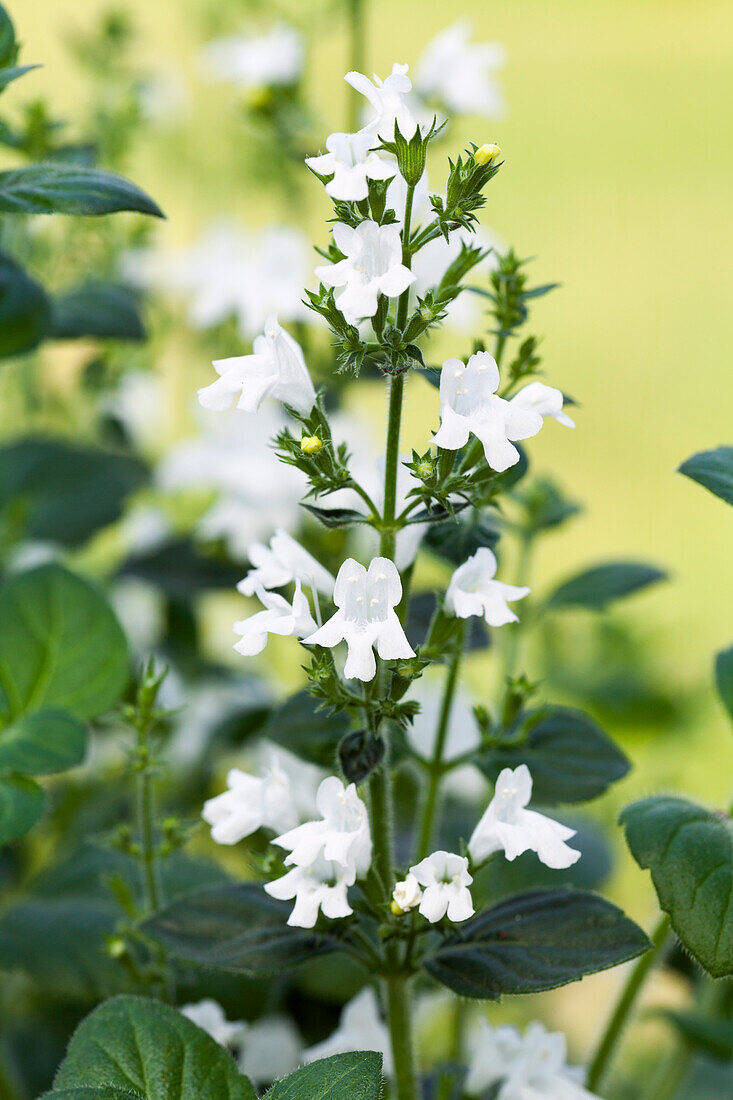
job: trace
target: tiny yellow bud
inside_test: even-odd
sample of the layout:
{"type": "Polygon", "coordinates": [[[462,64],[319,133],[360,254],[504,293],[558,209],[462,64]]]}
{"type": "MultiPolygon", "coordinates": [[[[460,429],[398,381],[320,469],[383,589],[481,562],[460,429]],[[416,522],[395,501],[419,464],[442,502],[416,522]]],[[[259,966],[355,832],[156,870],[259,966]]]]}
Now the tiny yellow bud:
{"type": "Polygon", "coordinates": [[[127,953],[127,947],[125,941],[120,937],[109,937],[107,941],[107,952],[110,957],[118,959],[127,953]]]}
{"type": "Polygon", "coordinates": [[[397,917],[405,915],[405,911],[399,906],[395,900],[392,900],[390,904],[390,908],[393,915],[397,917]]]}
{"type": "Polygon", "coordinates": [[[264,86],[253,88],[246,93],[245,98],[246,106],[252,110],[262,110],[268,107],[272,98],[272,93],[271,88],[264,86]]]}
{"type": "Polygon", "coordinates": [[[474,154],[474,161],[482,165],[488,165],[501,156],[501,149],[497,144],[491,143],[487,143],[478,148],[474,154]]]}
{"type": "Polygon", "coordinates": [[[301,440],[301,450],[307,454],[317,454],[323,447],[323,442],[319,437],[314,435],[315,436],[303,436],[301,440]]]}

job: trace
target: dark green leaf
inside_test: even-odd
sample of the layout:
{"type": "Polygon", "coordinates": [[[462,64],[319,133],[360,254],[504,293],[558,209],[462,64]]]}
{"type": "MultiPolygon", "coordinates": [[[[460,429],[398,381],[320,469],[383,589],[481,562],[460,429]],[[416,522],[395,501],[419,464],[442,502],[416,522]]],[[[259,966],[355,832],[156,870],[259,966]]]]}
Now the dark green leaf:
{"type": "Polygon", "coordinates": [[[44,794],[42,788],[31,779],[21,776],[0,777],[0,846],[22,837],[36,822],[42,813],[44,802],[44,794]]]}
{"type": "Polygon", "coordinates": [[[484,515],[475,522],[444,520],[430,526],[424,537],[424,545],[434,553],[452,564],[458,565],[463,563],[481,547],[494,548],[499,540],[501,532],[497,524],[484,515]]]}
{"type": "Polygon", "coordinates": [[[733,446],[721,446],[713,450],[698,453],[687,460],[679,467],[679,471],[709,490],[729,504],[733,504],[733,446]]]}
{"type": "Polygon", "coordinates": [[[111,707],[118,699],[126,683],[129,671],[127,645],[124,635],[105,597],[93,586],[58,564],[48,564],[11,578],[0,590],[0,709],[6,720],[12,720],[22,713],[43,707],[67,709],[80,718],[94,717],[111,707]]]}
{"type": "Polygon", "coordinates": [[[732,720],[733,718],[733,647],[732,647],[717,654],[715,662],[715,674],[716,684],[719,695],[732,720]]]}
{"type": "Polygon", "coordinates": [[[733,1019],[705,1016],[698,1012],[668,1009],[661,1009],[654,1013],[662,1016],[673,1024],[688,1044],[715,1057],[727,1060],[733,1058],[733,1019]]]}
{"type": "Polygon", "coordinates": [[[314,506],[302,502],[302,506],[321,522],[326,528],[337,528],[350,526],[356,524],[363,524],[367,522],[367,517],[363,514],[350,509],[340,508],[327,509],[314,506]]]}
{"type": "Polygon", "coordinates": [[[65,710],[45,710],[22,715],[13,723],[0,731],[0,772],[13,771],[31,775],[53,774],[77,766],[83,761],[86,748],[86,728],[83,722],[65,710]]]}
{"type": "Polygon", "coordinates": [[[338,747],[338,754],[342,772],[346,781],[360,784],[382,763],[385,753],[385,744],[383,739],[369,730],[359,729],[346,734],[341,740],[338,747]]]}
{"type": "Polygon", "coordinates": [[[613,601],[628,596],[641,589],[665,579],[666,575],[662,570],[642,562],[618,562],[601,565],[584,571],[560,585],[548,598],[548,607],[555,608],[575,606],[600,611],[613,601]]]}
{"type": "Polygon", "coordinates": [[[75,1032],[54,1083],[57,1090],[85,1087],[114,1088],[130,1092],[144,1100],[256,1100],[256,1095],[249,1081],[239,1073],[231,1056],[213,1039],[174,1008],[139,997],[120,996],[103,1003],[84,1020],[75,1032]]]}
{"type": "Polygon", "coordinates": [[[128,288],[110,283],[88,282],[54,299],[52,305],[51,336],[57,338],[97,337],[140,341],[145,339],[146,334],[139,308],[137,295],[128,288]]]}
{"type": "Polygon", "coordinates": [[[324,709],[317,709],[320,702],[304,690],[294,695],[273,710],[261,731],[261,736],[270,739],[309,762],[331,768],[335,760],[337,745],[349,728],[349,720],[343,712],[331,715],[324,709]]]}
{"type": "Polygon", "coordinates": [[[23,354],[32,351],[46,336],[50,325],[51,309],[50,302],[43,288],[26,274],[22,268],[6,255],[0,253],[0,358],[23,354]]]}
{"type": "Polygon", "coordinates": [[[43,1094],[40,1100],[140,1100],[139,1094],[132,1092],[107,1086],[98,1087],[87,1087],[83,1086],[69,1089],[57,1090],[43,1094]]]}
{"type": "Polygon", "coordinates": [[[531,892],[514,896],[479,914],[463,924],[424,960],[424,966],[432,976],[461,996],[494,1000],[504,994],[522,994],[552,989],[634,958],[648,949],[649,943],[643,931],[616,907],[599,896],[586,892],[561,889],[531,892]]]}
{"type": "Polygon", "coordinates": [[[672,926],[684,945],[714,978],[733,975],[733,823],[724,813],[717,814],[680,798],[657,796],[638,801],[625,809],[620,819],[626,830],[626,839],[633,856],[642,868],[650,870],[661,907],[670,915],[672,926]]]}
{"type": "Polygon", "coordinates": [[[161,210],[151,198],[129,181],[108,171],[71,164],[46,163],[0,172],[0,211],[5,213],[98,215],[122,211],[133,211],[163,217],[161,210]]]}
{"type": "Polygon", "coordinates": [[[31,71],[41,66],[35,64],[20,66],[12,66],[0,68],[0,92],[11,83],[20,77],[31,71]]]}
{"type": "Polygon", "coordinates": [[[16,41],[14,26],[10,17],[4,6],[0,4],[0,67],[4,68],[14,65],[17,59],[18,49],[18,45],[16,41]]]}
{"type": "Polygon", "coordinates": [[[293,1072],[270,1088],[262,1100],[379,1100],[382,1090],[382,1055],[375,1052],[360,1051],[337,1055],[316,1061],[293,1072]]]}
{"type": "Polygon", "coordinates": [[[553,707],[544,709],[531,720],[525,740],[518,744],[509,739],[506,744],[494,745],[482,754],[478,761],[480,768],[493,780],[504,767],[514,768],[523,763],[529,767],[533,780],[533,800],[541,804],[585,802],[596,797],[627,774],[630,765],[624,754],[593,720],[583,712],[568,708],[553,707]]]}
{"type": "Polygon", "coordinates": [[[143,927],[147,934],[160,942],[176,957],[211,967],[251,973],[284,970],[315,955],[336,949],[335,941],[315,931],[287,926],[286,922],[291,909],[291,905],[271,899],[260,884],[243,883],[206,889],[183,897],[146,922],[143,927]]]}
{"type": "Polygon", "coordinates": [[[226,560],[204,553],[188,537],[168,542],[146,553],[139,554],[127,559],[120,570],[120,575],[135,577],[154,585],[175,599],[188,599],[199,592],[207,590],[233,590],[242,575],[242,568],[226,560]]]}

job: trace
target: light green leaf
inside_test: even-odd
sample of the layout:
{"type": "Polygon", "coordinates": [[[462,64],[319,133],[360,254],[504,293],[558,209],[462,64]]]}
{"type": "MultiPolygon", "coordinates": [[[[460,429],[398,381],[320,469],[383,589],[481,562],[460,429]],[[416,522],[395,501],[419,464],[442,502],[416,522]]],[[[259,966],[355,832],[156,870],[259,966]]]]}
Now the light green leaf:
{"type": "Polygon", "coordinates": [[[0,213],[44,214],[61,213],[79,215],[99,215],[123,211],[132,211],[162,217],[162,211],[152,199],[133,183],[110,172],[80,165],[57,163],[44,163],[0,172],[0,213]]]}
{"type": "Polygon", "coordinates": [[[0,846],[17,839],[30,830],[42,813],[44,802],[44,794],[42,788],[31,779],[21,776],[0,777],[0,846]]]}
{"type": "Polygon", "coordinates": [[[57,773],[79,765],[83,761],[86,748],[86,728],[83,722],[67,711],[49,709],[21,716],[9,726],[0,731],[0,772],[17,772],[29,775],[41,775],[57,773]]]}
{"type": "Polygon", "coordinates": [[[615,600],[626,597],[637,591],[667,578],[665,572],[651,565],[641,562],[617,562],[605,564],[586,570],[564,582],[553,591],[547,600],[547,606],[553,609],[572,607],[581,607],[592,610],[601,610],[615,600]]]}
{"type": "Polygon", "coordinates": [[[382,1054],[370,1051],[361,1051],[337,1055],[316,1061],[293,1072],[270,1088],[262,1100],[379,1100],[382,1087],[382,1054]]]}
{"type": "Polygon", "coordinates": [[[719,695],[732,720],[733,718],[733,646],[717,654],[715,662],[715,674],[716,684],[719,695]]]}
{"type": "Polygon", "coordinates": [[[678,468],[680,472],[698,483],[729,504],[733,505],[733,446],[721,446],[715,449],[698,453],[687,460],[678,468]]]}

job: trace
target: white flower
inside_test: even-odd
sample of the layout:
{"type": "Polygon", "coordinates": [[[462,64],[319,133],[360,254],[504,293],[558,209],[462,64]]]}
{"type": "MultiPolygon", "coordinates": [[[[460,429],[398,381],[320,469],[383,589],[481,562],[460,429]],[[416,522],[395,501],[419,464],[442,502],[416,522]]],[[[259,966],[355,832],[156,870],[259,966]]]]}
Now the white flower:
{"type": "Polygon", "coordinates": [[[502,1082],[495,1100],[592,1100],[593,1095],[580,1085],[578,1071],[566,1063],[567,1050],[565,1036],[560,1033],[549,1033],[541,1023],[535,1021],[529,1025],[523,1037],[515,1027],[505,1026],[493,1028],[484,1018],[472,1038],[468,1072],[463,1086],[466,1093],[471,1096],[483,1095],[492,1085],[502,1082]]]}
{"type": "Polygon", "coordinates": [[[212,79],[230,81],[242,88],[253,89],[278,85],[291,85],[297,81],[303,68],[303,45],[301,36],[294,28],[281,23],[262,36],[236,35],[213,41],[202,47],[201,55],[209,75],[212,79]]]}
{"type": "Polygon", "coordinates": [[[570,847],[564,842],[575,835],[575,831],[537,812],[526,809],[532,794],[532,779],[528,766],[521,764],[516,769],[504,768],[497,778],[494,796],[473,832],[468,845],[469,854],[474,865],[482,863],[495,852],[503,850],[507,860],[512,861],[527,850],[534,851],[546,866],[556,869],[564,869],[574,864],[580,858],[581,852],[570,847]]]}
{"type": "Polygon", "coordinates": [[[528,438],[537,434],[543,425],[542,416],[533,410],[523,408],[499,397],[496,393],[500,380],[498,367],[493,357],[487,352],[478,352],[471,356],[466,365],[458,359],[448,359],[443,364],[440,382],[441,426],[433,439],[434,445],[455,451],[466,445],[471,432],[480,440],[489,466],[500,473],[519,461],[519,452],[510,442],[528,438]]]}
{"type": "Polygon", "coordinates": [[[348,903],[347,890],[355,881],[355,869],[319,856],[307,866],[296,866],[278,879],[264,885],[265,892],[279,900],[296,900],[287,922],[290,926],[310,928],[314,926],[320,909],[326,917],[333,919],[344,918],[354,912],[348,903]]]}
{"type": "Polygon", "coordinates": [[[185,1005],[180,1008],[180,1013],[210,1035],[216,1042],[225,1047],[230,1047],[238,1043],[243,1036],[247,1025],[242,1022],[233,1023],[228,1021],[221,1006],[212,999],[207,998],[198,1002],[185,1005]]]}
{"type": "Polygon", "coordinates": [[[483,616],[489,626],[497,627],[517,621],[518,617],[509,607],[507,602],[525,598],[531,590],[527,587],[509,585],[494,579],[497,567],[496,557],[488,547],[481,547],[453,572],[445,598],[445,606],[461,619],[474,615],[483,616]]]}
{"type": "Polygon", "coordinates": [[[374,140],[373,134],[367,131],[360,131],[354,134],[335,132],[326,139],[327,154],[306,158],[305,163],[320,175],[334,177],[325,186],[326,192],[331,198],[346,201],[358,201],[368,198],[368,179],[383,180],[394,176],[397,168],[372,151],[374,140]]]}
{"type": "Polygon", "coordinates": [[[405,98],[412,88],[412,84],[407,74],[410,66],[394,62],[390,75],[383,81],[373,73],[373,82],[363,74],[352,71],[346,74],[345,79],[353,88],[367,99],[375,113],[374,117],[368,122],[366,128],[381,140],[394,141],[395,121],[402,135],[409,140],[414,134],[417,128],[417,122],[412,111],[405,98]]]}
{"type": "Polygon", "coordinates": [[[474,909],[470,892],[468,888],[473,880],[468,870],[468,862],[467,858],[443,851],[436,851],[416,865],[410,868],[410,872],[424,889],[423,896],[419,906],[419,912],[431,923],[435,923],[447,915],[450,921],[459,922],[467,919],[473,915],[474,909]]]}
{"type": "Polygon", "coordinates": [[[338,777],[331,776],[324,779],[319,787],[315,803],[322,820],[307,822],[276,838],[273,843],[290,851],[285,860],[286,865],[308,866],[321,858],[353,871],[358,878],[364,877],[369,869],[372,853],[372,841],[366,805],[359,797],[352,782],[346,788],[338,777]]]}
{"type": "Polygon", "coordinates": [[[302,584],[330,596],[333,592],[334,578],[318,561],[284,530],[278,529],[270,542],[269,547],[258,542],[254,543],[249,547],[248,556],[253,567],[236,587],[244,596],[252,596],[258,587],[269,590],[282,587],[296,580],[301,580],[302,584]]]}
{"type": "Polygon", "coordinates": [[[203,407],[216,411],[228,410],[237,397],[237,408],[256,413],[265,397],[272,397],[291,406],[304,415],[310,412],[315,402],[316,395],[300,346],[278,323],[277,318],[273,313],[266,321],[264,333],[254,340],[254,354],[214,361],[213,365],[220,376],[214,383],[198,391],[199,401],[203,407]]]}
{"type": "Polygon", "coordinates": [[[211,832],[212,838],[216,843],[230,845],[235,844],[263,827],[280,833],[293,827],[298,822],[288,777],[274,753],[269,768],[264,769],[261,776],[250,775],[235,768],[230,770],[227,776],[227,791],[205,802],[202,813],[203,819],[212,826],[211,832]]]}
{"type": "Polygon", "coordinates": [[[256,613],[246,619],[235,622],[233,628],[234,632],[240,635],[240,641],[234,644],[233,649],[245,656],[252,656],[258,654],[265,648],[268,633],[301,638],[311,633],[317,625],[311,615],[307,599],[302,592],[300,581],[296,581],[292,604],[279,594],[256,588],[256,595],[266,609],[256,613]]]}
{"type": "Polygon", "coordinates": [[[561,390],[546,385],[538,381],[530,382],[511,399],[510,404],[515,405],[523,409],[529,409],[534,411],[544,418],[549,417],[556,419],[559,423],[571,428],[575,428],[575,423],[563,410],[564,397],[561,390]]]}
{"type": "Polygon", "coordinates": [[[372,987],[365,987],[349,1002],[343,1008],[337,1030],[326,1040],[307,1049],[304,1055],[304,1061],[308,1063],[338,1054],[364,1050],[375,1051],[383,1055],[382,1070],[385,1076],[391,1077],[394,1071],[390,1039],[388,1030],[380,1014],[377,997],[372,987]]]}
{"type": "Polygon", "coordinates": [[[381,226],[370,219],[353,228],[339,221],[333,225],[333,235],[336,245],[345,258],[337,262],[316,267],[315,275],[326,286],[340,288],[335,295],[335,302],[349,323],[356,323],[363,318],[373,317],[377,310],[379,294],[397,298],[416,278],[402,262],[402,247],[399,227],[393,224],[381,226]]]}
{"type": "Polygon", "coordinates": [[[338,610],[321,628],[305,639],[305,644],[316,644],[330,648],[345,640],[349,649],[343,675],[348,679],[357,678],[363,681],[371,681],[376,673],[376,664],[372,646],[375,646],[381,659],[386,660],[412,657],[414,654],[394,609],[401,599],[402,587],[398,572],[393,562],[383,557],[375,557],[367,568],[350,558],[343,563],[336,578],[333,600],[338,610]]]}
{"type": "Polygon", "coordinates": [[[483,43],[471,44],[471,26],[466,20],[460,20],[442,31],[428,43],[418,63],[415,86],[421,96],[434,98],[455,114],[477,114],[496,119],[501,118],[504,112],[503,98],[495,73],[504,65],[505,51],[500,43],[483,43]]]}
{"type": "Polygon", "coordinates": [[[409,872],[404,880],[397,882],[392,895],[394,906],[403,913],[417,907],[421,902],[423,895],[420,885],[412,872],[409,872]]]}
{"type": "Polygon", "coordinates": [[[303,1061],[303,1041],[296,1027],[288,1017],[277,1015],[267,1015],[246,1026],[242,1050],[238,1062],[239,1069],[258,1089],[268,1085],[295,1070],[303,1061]]]}

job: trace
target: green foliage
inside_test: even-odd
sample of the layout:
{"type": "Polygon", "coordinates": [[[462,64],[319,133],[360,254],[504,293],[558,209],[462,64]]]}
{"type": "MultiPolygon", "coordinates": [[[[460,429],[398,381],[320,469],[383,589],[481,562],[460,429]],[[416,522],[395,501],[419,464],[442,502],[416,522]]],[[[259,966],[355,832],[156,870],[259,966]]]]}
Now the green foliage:
{"type": "Polygon", "coordinates": [[[18,45],[15,36],[15,31],[13,23],[7,11],[3,5],[0,5],[0,68],[6,68],[14,65],[18,54],[18,45]]]}
{"type": "Polygon", "coordinates": [[[24,835],[38,820],[43,810],[44,796],[42,788],[31,779],[24,776],[14,775],[0,778],[0,846],[9,843],[24,835]]]}
{"type": "Polygon", "coordinates": [[[67,711],[50,709],[22,715],[14,722],[0,731],[0,773],[13,771],[31,775],[40,775],[57,773],[78,765],[83,761],[86,748],[86,729],[84,723],[67,711]]]}
{"type": "Polygon", "coordinates": [[[679,472],[692,479],[729,504],[733,505],[733,446],[721,446],[715,449],[698,453],[683,462],[679,468],[679,472]]]}
{"type": "Polygon", "coordinates": [[[434,978],[461,996],[483,999],[496,999],[503,994],[522,994],[552,989],[636,957],[648,949],[649,943],[641,929],[615,906],[599,896],[582,891],[557,889],[516,895],[480,913],[464,923],[424,959],[423,966],[434,978]]]}
{"type": "Polygon", "coordinates": [[[104,170],[71,164],[46,163],[0,172],[0,212],[18,214],[49,214],[100,215],[117,212],[128,211],[163,217],[162,212],[155,202],[138,187],[122,177],[104,170]]]}
{"type": "Polygon", "coordinates": [[[662,1009],[658,1014],[673,1024],[685,1042],[695,1049],[724,1060],[733,1059],[733,1019],[729,1019],[704,1015],[700,1012],[669,1009],[662,1009]]]}
{"type": "Polygon", "coordinates": [[[547,606],[552,609],[571,607],[580,607],[592,610],[603,610],[613,601],[626,597],[666,578],[665,572],[653,566],[639,562],[617,562],[600,565],[586,570],[562,583],[549,596],[547,606]]]}
{"type": "Polygon", "coordinates": [[[51,316],[51,305],[43,288],[9,257],[0,253],[0,358],[23,354],[35,349],[48,332],[51,316]]]}
{"type": "Polygon", "coordinates": [[[120,570],[120,575],[135,577],[148,583],[175,599],[185,600],[202,591],[215,590],[232,590],[241,578],[242,568],[213,553],[204,553],[190,537],[170,541],[149,551],[136,554],[126,560],[120,570]]]}
{"type": "Polygon", "coordinates": [[[718,814],[680,798],[656,796],[633,803],[622,812],[621,821],[626,830],[626,839],[633,856],[642,868],[650,870],[661,907],[669,914],[673,928],[684,945],[713,977],[730,977],[733,971],[733,824],[726,814],[718,814]]]}
{"type": "Polygon", "coordinates": [[[308,762],[322,766],[333,767],[335,761],[336,745],[349,728],[349,719],[344,713],[329,714],[319,701],[305,691],[300,691],[273,710],[261,732],[262,736],[274,741],[308,762]]]}
{"type": "Polygon", "coordinates": [[[267,1092],[263,1100],[334,1100],[379,1100],[382,1090],[381,1055],[374,1052],[361,1051],[337,1055],[314,1062],[297,1070],[275,1084],[267,1092]]]}
{"type": "Polygon", "coordinates": [[[500,531],[497,524],[490,515],[467,522],[461,519],[448,519],[430,526],[424,537],[424,545],[438,556],[456,566],[463,563],[481,547],[488,547],[492,549],[497,545],[500,537],[500,531]]]}
{"type": "Polygon", "coordinates": [[[732,720],[733,718],[733,647],[732,647],[717,654],[715,661],[715,676],[718,693],[732,720]]]}
{"type": "Polygon", "coordinates": [[[143,341],[146,335],[136,295],[128,288],[111,283],[89,281],[53,299],[50,336],[65,339],[83,337],[113,338],[135,341],[143,341]]]}

